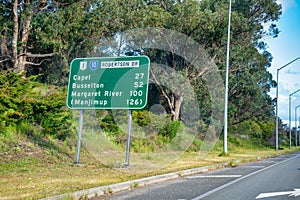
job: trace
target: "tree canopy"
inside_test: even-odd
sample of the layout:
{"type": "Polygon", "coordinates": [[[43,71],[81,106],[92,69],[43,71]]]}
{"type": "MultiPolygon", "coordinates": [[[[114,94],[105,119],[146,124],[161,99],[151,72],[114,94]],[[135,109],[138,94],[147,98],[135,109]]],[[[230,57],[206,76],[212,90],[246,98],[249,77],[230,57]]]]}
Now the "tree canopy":
{"type": "MultiPolygon", "coordinates": [[[[66,85],[70,61],[77,57],[84,57],[91,54],[100,45],[102,40],[109,37],[116,37],[128,30],[140,28],[154,27],[177,31],[191,38],[202,46],[216,65],[220,74],[224,78],[225,66],[228,18],[228,0],[134,0],[130,1],[118,0],[95,0],[89,1],[67,0],[50,1],[18,0],[0,0],[0,70],[19,73],[27,76],[38,75],[41,82],[62,86],[66,85]]],[[[278,37],[279,31],[274,23],[281,16],[281,7],[276,0],[235,0],[233,3],[232,12],[230,53],[229,104],[230,123],[234,125],[250,119],[266,121],[271,119],[274,115],[273,110],[274,103],[268,94],[270,88],[276,85],[267,69],[271,64],[272,56],[266,49],[267,44],[262,41],[263,37],[278,37]],[[268,23],[270,28],[265,28],[268,23]]],[[[191,67],[193,63],[186,62],[185,58],[174,54],[174,52],[151,49],[131,49],[149,56],[151,60],[166,64],[185,75],[193,86],[199,101],[197,106],[201,109],[201,120],[208,124],[211,113],[209,95],[203,79],[205,72],[196,74],[191,67]]],[[[174,116],[174,120],[180,119],[180,109],[183,98],[160,86],[157,81],[151,92],[160,94],[159,101],[165,103],[167,110],[174,116]]]]}

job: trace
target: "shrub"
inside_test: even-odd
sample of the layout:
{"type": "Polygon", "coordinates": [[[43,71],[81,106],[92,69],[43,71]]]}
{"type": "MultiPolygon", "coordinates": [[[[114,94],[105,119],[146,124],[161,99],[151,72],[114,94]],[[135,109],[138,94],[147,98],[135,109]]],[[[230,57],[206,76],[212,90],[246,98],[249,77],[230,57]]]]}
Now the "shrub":
{"type": "Polygon", "coordinates": [[[106,132],[108,132],[112,134],[112,135],[116,135],[121,133],[121,131],[117,124],[116,123],[112,114],[110,114],[106,115],[100,122],[100,125],[102,129],[106,132]]]}
{"type": "Polygon", "coordinates": [[[6,130],[3,127],[14,127],[15,130],[25,135],[31,135],[34,133],[26,126],[40,127],[41,134],[45,136],[49,136],[63,140],[70,136],[74,131],[75,129],[72,122],[72,115],[70,111],[66,109],[65,104],[66,93],[65,88],[52,87],[34,81],[35,77],[25,78],[18,74],[14,73],[2,74],[0,76],[0,120],[3,124],[2,131],[6,130]]]}
{"type": "Polygon", "coordinates": [[[163,127],[159,133],[159,134],[168,139],[171,141],[172,139],[176,137],[177,132],[178,132],[181,125],[180,121],[172,121],[170,122],[163,127]]]}

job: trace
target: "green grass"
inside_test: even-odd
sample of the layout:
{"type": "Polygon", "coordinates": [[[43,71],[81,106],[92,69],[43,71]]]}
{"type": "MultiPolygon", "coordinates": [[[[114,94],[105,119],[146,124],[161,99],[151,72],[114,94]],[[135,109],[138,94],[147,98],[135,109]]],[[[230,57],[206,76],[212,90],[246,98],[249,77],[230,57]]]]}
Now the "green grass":
{"type": "MultiPolygon", "coordinates": [[[[76,141],[71,141],[63,143],[58,140],[41,138],[34,140],[18,137],[18,143],[10,143],[15,149],[1,152],[0,163],[0,199],[36,199],[89,188],[101,186],[154,175],[220,163],[228,162],[232,166],[236,165],[235,161],[246,162],[290,152],[300,150],[295,148],[276,151],[271,148],[252,148],[247,145],[247,148],[235,143],[229,143],[229,154],[225,156],[218,156],[222,151],[222,141],[219,141],[215,146],[213,151],[206,155],[203,155],[196,152],[186,152],[176,159],[169,162],[171,164],[156,168],[155,163],[164,162],[167,156],[163,156],[152,154],[143,154],[139,157],[144,164],[149,165],[153,164],[155,170],[151,170],[142,171],[139,167],[125,168],[118,166],[113,166],[103,165],[100,159],[95,159],[86,149],[82,148],[81,159],[82,165],[74,165],[75,151],[75,145],[76,141]]],[[[139,166],[134,160],[134,154],[132,154],[132,165],[139,166]]],[[[134,188],[139,185],[133,185],[134,188]]]]}

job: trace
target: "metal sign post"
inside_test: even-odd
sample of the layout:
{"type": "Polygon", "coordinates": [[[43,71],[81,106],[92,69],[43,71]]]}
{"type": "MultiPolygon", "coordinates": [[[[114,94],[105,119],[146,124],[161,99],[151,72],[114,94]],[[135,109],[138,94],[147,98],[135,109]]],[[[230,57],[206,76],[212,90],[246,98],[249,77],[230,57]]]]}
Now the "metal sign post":
{"type": "Polygon", "coordinates": [[[125,166],[129,166],[129,162],[130,148],[131,132],[132,116],[132,110],[129,110],[128,119],[128,132],[127,136],[126,151],[125,166]]]}
{"type": "Polygon", "coordinates": [[[80,110],[79,128],[78,129],[78,138],[77,142],[76,155],[75,164],[79,164],[80,156],[81,141],[82,129],[83,123],[83,119],[84,111],[82,110],[80,110]]]}

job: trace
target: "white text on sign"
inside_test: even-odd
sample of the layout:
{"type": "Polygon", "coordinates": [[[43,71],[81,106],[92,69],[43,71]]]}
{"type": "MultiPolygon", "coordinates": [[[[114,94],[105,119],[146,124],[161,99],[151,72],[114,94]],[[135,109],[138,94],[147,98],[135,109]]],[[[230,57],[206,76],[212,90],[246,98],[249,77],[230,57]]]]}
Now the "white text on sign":
{"type": "Polygon", "coordinates": [[[130,68],[135,67],[139,67],[139,60],[135,60],[131,61],[115,61],[101,62],[101,68],[125,68],[129,67],[130,68]]]}

